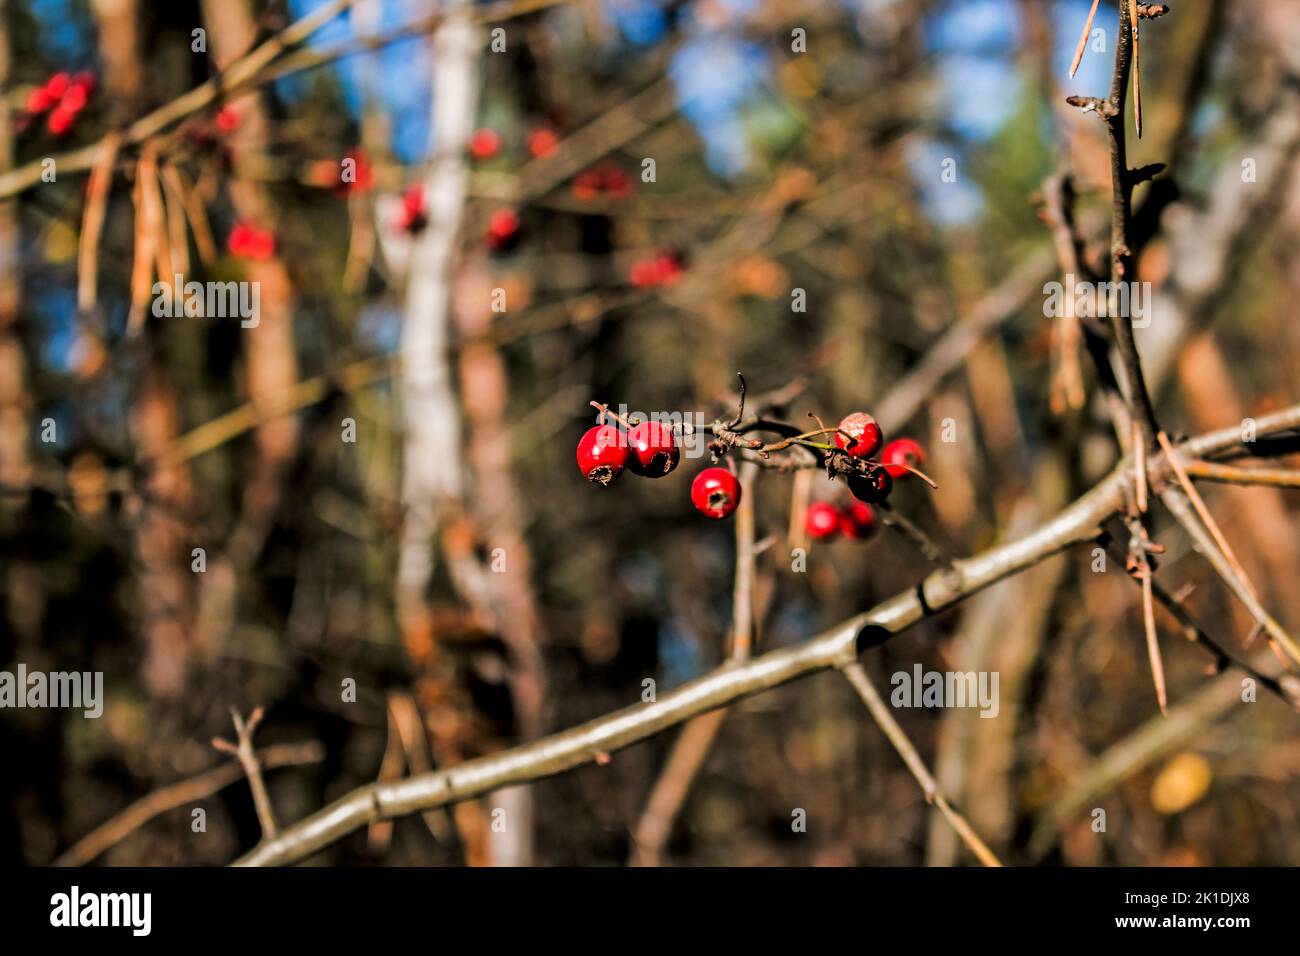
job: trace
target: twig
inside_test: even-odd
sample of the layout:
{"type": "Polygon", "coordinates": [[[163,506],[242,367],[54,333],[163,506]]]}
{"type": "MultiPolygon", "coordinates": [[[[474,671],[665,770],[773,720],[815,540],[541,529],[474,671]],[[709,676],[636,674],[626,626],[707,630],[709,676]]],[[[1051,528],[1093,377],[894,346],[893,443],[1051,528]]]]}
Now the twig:
{"type": "Polygon", "coordinates": [[[1272,640],[1283,647],[1293,662],[1300,662],[1300,648],[1276,619],[1263,607],[1251,588],[1239,578],[1211,535],[1205,529],[1186,498],[1177,488],[1167,488],[1160,496],[1163,503],[1188,532],[1199,549],[1232,592],[1262,626],[1272,640]]]}
{"type": "Polygon", "coordinates": [[[256,752],[253,747],[252,739],[256,729],[264,717],[264,709],[258,706],[246,720],[232,707],[231,713],[237,736],[237,744],[221,738],[214,738],[212,744],[215,749],[236,756],[242,766],[251,790],[264,841],[275,837],[277,828],[270,800],[266,788],[256,752]]]}
{"type": "Polygon", "coordinates": [[[1258,592],[1214,519],[1205,503],[1188,476],[1172,447],[1166,434],[1162,431],[1157,434],[1157,439],[1169,462],[1179,482],[1205,526],[1209,531],[1227,561],[1244,585],[1253,596],[1258,596],[1258,592]]]}
{"type": "MultiPolygon", "coordinates": [[[[1189,585],[1173,595],[1152,579],[1151,584],[1152,595],[1174,619],[1187,640],[1200,646],[1215,657],[1216,665],[1220,671],[1230,666],[1242,670],[1294,708],[1300,709],[1300,695],[1295,687],[1290,687],[1256,669],[1251,665],[1231,656],[1223,645],[1206,632],[1186,609],[1184,601],[1194,586],[1189,585]]],[[[1115,560],[1124,560],[1127,551],[1109,534],[1103,534],[1099,542],[1115,560]]],[[[1245,643],[1249,646],[1249,637],[1245,643]]]]}
{"type": "Polygon", "coordinates": [[[1184,469],[1190,478],[1246,486],[1259,486],[1283,488],[1300,488],[1300,470],[1290,469],[1252,469],[1202,461],[1191,461],[1184,464],[1184,469]]]}
{"type": "MultiPolygon", "coordinates": [[[[201,800],[243,779],[246,773],[239,761],[230,761],[216,766],[193,777],[164,786],[134,802],[97,827],[52,861],[54,866],[84,866],[163,813],[201,800]]],[[[259,765],[265,770],[319,763],[325,758],[325,748],[320,742],[276,744],[257,751],[255,755],[259,765]]]]}
{"type": "Polygon", "coordinates": [[[874,720],[898,753],[921,788],[927,802],[937,807],[941,813],[980,862],[987,867],[1001,867],[1000,861],[973,829],[963,815],[954,808],[939,790],[937,783],[903,729],[897,722],[880,696],[860,663],[856,661],[843,667],[841,671],[860,696],[874,720]]]}

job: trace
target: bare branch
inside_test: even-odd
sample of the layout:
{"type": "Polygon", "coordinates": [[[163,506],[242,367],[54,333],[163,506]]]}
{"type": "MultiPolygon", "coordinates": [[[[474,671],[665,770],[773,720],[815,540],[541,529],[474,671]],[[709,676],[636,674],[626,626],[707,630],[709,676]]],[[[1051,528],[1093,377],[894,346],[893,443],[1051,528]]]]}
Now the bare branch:
{"type": "Polygon", "coordinates": [[[903,729],[893,717],[860,663],[856,661],[840,669],[862,699],[872,717],[898,753],[920,786],[928,803],[935,805],[981,863],[988,867],[1001,867],[1000,861],[973,829],[963,815],[955,809],[938,789],[938,785],[903,729]]]}

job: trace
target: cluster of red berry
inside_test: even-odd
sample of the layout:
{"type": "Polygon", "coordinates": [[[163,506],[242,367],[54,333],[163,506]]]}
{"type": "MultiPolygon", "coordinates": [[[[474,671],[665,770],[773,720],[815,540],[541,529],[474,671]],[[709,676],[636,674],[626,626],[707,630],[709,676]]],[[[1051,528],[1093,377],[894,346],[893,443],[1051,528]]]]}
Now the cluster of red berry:
{"type": "Polygon", "coordinates": [[[611,162],[582,171],[576,175],[571,185],[571,191],[574,198],[581,201],[589,201],[602,198],[611,199],[620,199],[628,197],[632,191],[632,182],[625,171],[611,162]]]}
{"type": "MultiPolygon", "coordinates": [[[[501,135],[495,130],[489,127],[484,127],[476,130],[471,134],[467,148],[470,155],[475,161],[485,161],[493,158],[501,152],[503,141],[501,135]]],[[[544,125],[535,128],[527,135],[525,145],[529,154],[536,159],[553,153],[559,142],[558,134],[552,127],[544,125]]]]}
{"type": "Polygon", "coordinates": [[[276,244],[275,235],[272,231],[264,229],[247,220],[241,220],[233,227],[227,242],[230,253],[237,258],[258,261],[266,261],[274,255],[276,244]]]}
{"type": "MultiPolygon", "coordinates": [[[[609,424],[596,425],[583,435],[577,446],[577,463],[584,477],[596,484],[608,486],[626,470],[643,477],[660,478],[672,472],[680,462],[680,449],[672,427],[656,421],[646,421],[632,425],[625,433],[609,424]]],[[[717,519],[725,518],[734,512],[740,501],[741,487],[735,475],[726,468],[710,467],[700,472],[692,482],[691,497],[693,505],[706,516],[717,519]]]]}
{"type": "MultiPolygon", "coordinates": [[[[923,449],[914,439],[901,438],[884,445],[880,427],[868,413],[855,412],[845,417],[834,430],[824,428],[813,435],[834,432],[836,442],[830,453],[839,452],[868,464],[865,471],[850,471],[846,481],[855,501],[840,509],[827,502],[813,502],[806,511],[805,526],[810,537],[821,540],[837,533],[857,540],[869,537],[877,522],[871,505],[883,503],[891,493],[895,479],[917,474],[924,461],[923,449]]],[[[680,449],[672,427],[652,420],[631,425],[614,416],[627,430],[601,423],[584,433],[575,451],[580,472],[590,481],[607,487],[627,469],[641,476],[657,478],[673,472],[680,460],[680,449]]],[[[721,519],[733,514],[741,500],[742,486],[732,469],[714,466],[702,470],[692,482],[691,499],[695,508],[710,518],[721,519]]],[[[757,441],[751,447],[766,457],[767,452],[757,441]]],[[[715,462],[726,446],[715,443],[715,462]]],[[[594,403],[604,414],[608,407],[594,403]]]]}
{"type": "Polygon", "coordinates": [[[851,539],[864,540],[872,534],[876,526],[875,512],[869,504],[855,500],[841,508],[827,501],[811,502],[805,512],[805,531],[811,539],[822,540],[838,534],[851,539]]]}
{"type": "Polygon", "coordinates": [[[650,288],[675,284],[684,274],[684,265],[680,256],[675,252],[670,250],[661,252],[653,256],[639,260],[631,266],[629,277],[632,284],[639,288],[650,288]]]}
{"type": "Polygon", "coordinates": [[[71,77],[66,71],[55,74],[44,84],[33,90],[26,99],[26,110],[32,117],[48,112],[47,127],[52,134],[61,137],[70,131],[77,116],[85,106],[94,86],[94,76],[88,72],[81,72],[71,77]]]}

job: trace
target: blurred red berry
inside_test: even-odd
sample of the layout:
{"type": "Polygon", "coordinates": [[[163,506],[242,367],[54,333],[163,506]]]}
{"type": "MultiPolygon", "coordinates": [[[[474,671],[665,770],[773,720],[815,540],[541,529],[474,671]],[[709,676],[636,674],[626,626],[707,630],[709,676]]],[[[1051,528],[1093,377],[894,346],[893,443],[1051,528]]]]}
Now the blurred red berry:
{"type": "Polygon", "coordinates": [[[855,500],[845,507],[839,514],[840,521],[839,526],[841,533],[846,537],[858,540],[863,540],[869,537],[875,529],[876,523],[876,514],[870,505],[860,501],[855,500]]]}
{"type": "Polygon", "coordinates": [[[420,232],[427,224],[427,216],[425,208],[423,187],[414,184],[405,190],[402,197],[403,209],[397,220],[398,228],[409,233],[420,232]]]}
{"type": "Polygon", "coordinates": [[[806,532],[811,539],[818,540],[827,538],[837,533],[841,526],[841,516],[838,510],[828,502],[817,501],[809,504],[806,510],[804,523],[806,532]]]}
{"type": "Polygon", "coordinates": [[[25,105],[27,112],[34,114],[40,114],[51,108],[57,100],[44,85],[34,89],[29,93],[25,105]]]}
{"type": "Polygon", "coordinates": [[[518,215],[513,209],[507,207],[495,210],[490,216],[486,240],[491,249],[502,250],[508,247],[513,241],[517,239],[520,225],[518,215]]]}
{"type": "Polygon", "coordinates": [[[675,254],[666,252],[646,259],[639,260],[633,264],[629,272],[629,279],[633,285],[643,288],[674,284],[680,279],[684,271],[680,260],[675,254]]]}
{"type": "Polygon", "coordinates": [[[240,221],[232,229],[227,243],[230,253],[237,258],[259,261],[266,261],[275,254],[275,237],[273,232],[261,228],[246,221],[240,221]]]}
{"type": "Polygon", "coordinates": [[[95,79],[94,74],[89,71],[81,71],[74,75],[71,80],[71,86],[82,90],[85,94],[89,95],[95,88],[95,79]]]}
{"type": "Polygon", "coordinates": [[[64,72],[60,72],[53,75],[47,82],[45,88],[47,92],[52,98],[57,100],[63,96],[69,88],[71,84],[71,79],[68,73],[64,72]]]}
{"type": "Polygon", "coordinates": [[[835,435],[835,444],[853,457],[870,458],[878,450],[883,439],[881,429],[872,416],[864,412],[854,412],[844,418],[839,424],[839,430],[835,435]],[[853,438],[846,437],[845,433],[853,438]]]}
{"type": "Polygon", "coordinates": [[[575,177],[571,186],[571,192],[574,198],[583,201],[589,201],[598,198],[601,192],[602,180],[600,173],[593,168],[580,173],[575,177]]]}
{"type": "Polygon", "coordinates": [[[632,181],[620,167],[611,166],[604,170],[602,177],[602,187],[605,193],[614,198],[625,198],[632,193],[632,181]]]}
{"type": "Polygon", "coordinates": [[[554,130],[547,127],[542,127],[532,131],[527,138],[527,150],[534,157],[543,157],[553,152],[558,144],[558,137],[554,130]]]}
{"type": "Polygon", "coordinates": [[[364,151],[358,147],[346,152],[340,165],[338,176],[338,190],[343,193],[359,193],[368,191],[372,188],[374,181],[373,169],[364,151]]]}
{"type": "Polygon", "coordinates": [[[230,134],[238,128],[241,122],[241,117],[237,108],[232,105],[228,104],[219,109],[215,117],[215,126],[222,134],[230,134]]]}
{"type": "Polygon", "coordinates": [[[485,160],[494,156],[499,152],[501,144],[501,138],[495,130],[488,128],[482,128],[475,131],[472,135],[469,142],[469,151],[472,157],[478,160],[485,160]]]}
{"type": "Polygon", "coordinates": [[[623,471],[629,458],[629,450],[622,434],[614,426],[604,425],[591,428],[582,437],[577,445],[576,456],[578,465],[584,477],[594,483],[608,487],[623,471]]]}
{"type": "Polygon", "coordinates": [[[882,452],[881,461],[892,478],[901,478],[911,475],[909,468],[921,469],[925,462],[925,454],[920,444],[911,438],[901,438],[890,442],[882,452]]]}
{"type": "Polygon", "coordinates": [[[691,499],[695,508],[708,517],[715,519],[721,519],[729,516],[736,510],[743,492],[737,477],[723,467],[708,467],[700,472],[693,481],[691,489],[691,499]]]}
{"type": "Polygon", "coordinates": [[[87,91],[84,87],[77,85],[71,85],[60,101],[59,107],[68,110],[75,114],[81,110],[85,106],[87,99],[87,91]]]}
{"type": "Polygon", "coordinates": [[[57,136],[66,135],[71,129],[76,115],[75,111],[66,109],[61,105],[52,110],[47,121],[47,126],[50,132],[57,136]]]}

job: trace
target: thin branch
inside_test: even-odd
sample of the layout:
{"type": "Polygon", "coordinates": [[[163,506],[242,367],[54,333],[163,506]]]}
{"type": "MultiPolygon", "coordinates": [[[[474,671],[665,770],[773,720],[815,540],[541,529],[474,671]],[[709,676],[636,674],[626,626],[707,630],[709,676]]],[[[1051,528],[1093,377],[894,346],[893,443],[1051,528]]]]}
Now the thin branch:
{"type": "MultiPolygon", "coordinates": [[[[1199,645],[1215,658],[1216,667],[1221,671],[1229,667],[1234,667],[1246,673],[1271,692],[1294,708],[1300,710],[1300,696],[1296,686],[1285,684],[1263,673],[1247,663],[1233,657],[1222,644],[1204,630],[1186,608],[1184,595],[1170,593],[1152,579],[1151,584],[1152,596],[1174,619],[1183,635],[1188,641],[1199,645]]],[[[1108,533],[1098,540],[1113,559],[1121,561],[1126,558],[1126,549],[1108,533]]],[[[1142,583],[1135,578],[1135,583],[1142,583]]]]}
{"type": "Polygon", "coordinates": [[[1190,500],[1202,522],[1209,531],[1227,561],[1244,585],[1253,595],[1258,596],[1257,591],[1217,523],[1212,516],[1207,506],[1184,470],[1165,433],[1161,431],[1157,435],[1158,442],[1165,453],[1177,479],[1190,500]]]}
{"type": "Polygon", "coordinates": [[[1198,519],[1186,496],[1180,490],[1171,487],[1162,492],[1160,496],[1163,503],[1188,532],[1196,545],[1222,580],[1262,627],[1271,639],[1283,648],[1292,661],[1300,662],[1300,648],[1278,621],[1264,608],[1249,586],[1238,576],[1230,563],[1226,559],[1213,538],[1198,519]]]}
{"type": "MultiPolygon", "coordinates": [[[[161,787],[131,804],[97,827],[52,861],[54,866],[84,866],[140,829],[153,819],[168,811],[200,801],[243,779],[246,773],[239,761],[228,761],[190,778],[161,787]]],[[[265,770],[319,763],[325,758],[325,747],[318,742],[276,744],[257,751],[255,755],[259,766],[265,770]]]]}
{"type": "Polygon", "coordinates": [[[1296,489],[1300,488],[1300,470],[1292,469],[1254,469],[1201,461],[1191,461],[1184,464],[1185,471],[1191,478],[1244,486],[1259,486],[1296,489]]]}
{"type": "Polygon", "coordinates": [[[258,706],[246,720],[232,707],[231,713],[237,735],[237,744],[215,737],[211,744],[219,751],[235,755],[242,766],[251,790],[264,841],[276,837],[277,828],[272,807],[252,740],[256,729],[264,717],[264,709],[258,706]]]}
{"type": "Polygon", "coordinates": [[[921,788],[927,802],[937,807],[941,813],[980,862],[987,867],[1001,867],[1001,862],[974,830],[964,816],[954,808],[939,790],[937,783],[917,751],[880,696],[860,663],[854,662],[840,669],[863,701],[874,720],[898,753],[921,788]]]}

